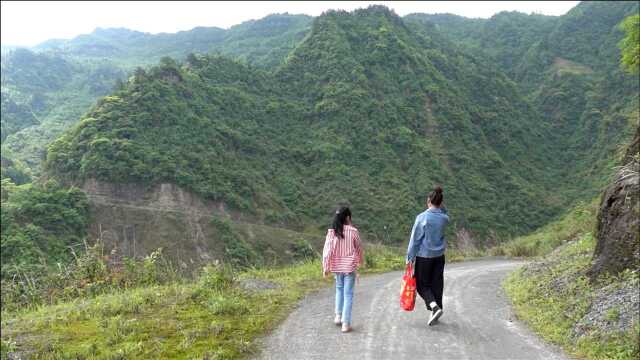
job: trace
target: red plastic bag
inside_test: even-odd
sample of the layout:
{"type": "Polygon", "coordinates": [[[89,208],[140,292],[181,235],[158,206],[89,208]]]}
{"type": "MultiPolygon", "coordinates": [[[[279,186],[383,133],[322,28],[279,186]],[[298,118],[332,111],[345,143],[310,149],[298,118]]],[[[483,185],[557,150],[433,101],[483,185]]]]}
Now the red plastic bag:
{"type": "Polygon", "coordinates": [[[413,311],[415,306],[416,290],[416,280],[414,276],[413,265],[412,263],[408,263],[403,279],[401,290],[400,299],[400,303],[403,310],[408,311],[413,311]]]}

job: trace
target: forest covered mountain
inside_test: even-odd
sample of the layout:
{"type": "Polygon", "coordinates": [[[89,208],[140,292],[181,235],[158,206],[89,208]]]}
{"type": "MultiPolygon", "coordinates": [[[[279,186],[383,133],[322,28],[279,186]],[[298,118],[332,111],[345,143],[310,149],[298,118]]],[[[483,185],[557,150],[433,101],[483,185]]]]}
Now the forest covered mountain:
{"type": "Polygon", "coordinates": [[[482,243],[534,230],[578,201],[592,199],[609,176],[620,145],[626,143],[638,123],[638,79],[620,71],[618,42],[624,36],[617,25],[627,16],[638,12],[637,2],[583,2],[560,18],[504,12],[484,21],[448,15],[413,14],[402,18],[379,5],[354,12],[330,11],[314,19],[304,16],[276,15],[224,30],[206,27],[176,34],[149,35],[122,29],[105,29],[67,41],[49,41],[32,50],[14,50],[2,58],[3,177],[32,171],[37,177],[47,146],[44,176],[80,186],[90,181],[151,187],[169,182],[247,216],[251,222],[316,233],[325,227],[330,210],[339,202],[351,202],[359,225],[370,240],[400,242],[409,230],[413,216],[422,208],[425,194],[434,183],[444,183],[451,212],[456,215],[453,231],[468,230],[482,243]],[[133,65],[147,65],[165,55],[157,66],[133,69],[133,65]],[[221,55],[186,54],[210,51],[221,55]]]}
{"type": "Polygon", "coordinates": [[[638,93],[640,85],[637,77],[624,73],[621,67],[618,44],[623,35],[619,25],[625,17],[638,12],[638,2],[582,2],[561,17],[530,15],[514,12],[501,12],[488,19],[468,19],[453,15],[412,14],[406,17],[409,23],[437,29],[454,41],[489,57],[521,88],[522,93],[544,116],[557,138],[552,141],[556,147],[554,154],[563,164],[571,164],[562,175],[573,181],[560,183],[561,190],[574,199],[584,198],[583,190],[595,196],[609,175],[607,169],[626,142],[638,124],[638,93]]]}
{"type": "Polygon", "coordinates": [[[255,65],[269,67],[279,64],[308,31],[312,18],[304,15],[277,14],[239,24],[228,29],[200,27],[173,34],[159,34],[155,35],[124,29],[96,29],[93,33],[79,36],[69,40],[49,40],[30,49],[22,48],[10,48],[2,52],[2,142],[3,156],[19,161],[34,173],[39,174],[46,146],[71,125],[76,123],[82,114],[100,97],[107,95],[119,81],[125,81],[136,66],[149,66],[156,63],[163,55],[183,60],[188,53],[217,53],[224,54],[255,65]]]}
{"type": "Polygon", "coordinates": [[[434,183],[446,183],[452,210],[464,213],[457,224],[484,235],[491,229],[504,235],[518,226],[532,230],[560,209],[558,199],[534,200],[551,181],[549,164],[560,165],[535,142],[548,138],[546,125],[532,107],[520,97],[515,84],[490,65],[408,29],[400,18],[381,6],[353,12],[329,12],[316,19],[311,32],[276,72],[264,71],[218,57],[189,57],[184,65],[165,58],[149,71],[139,71],[124,88],[101,100],[74,129],[55,141],[48,150],[47,170],[61,178],[68,177],[79,183],[92,178],[108,182],[156,184],[170,182],[244,212],[254,212],[263,221],[293,227],[300,224],[323,226],[327,214],[339,201],[351,202],[366,233],[382,239],[385,226],[394,239],[406,234],[410,216],[419,210],[426,190],[434,183]]]}

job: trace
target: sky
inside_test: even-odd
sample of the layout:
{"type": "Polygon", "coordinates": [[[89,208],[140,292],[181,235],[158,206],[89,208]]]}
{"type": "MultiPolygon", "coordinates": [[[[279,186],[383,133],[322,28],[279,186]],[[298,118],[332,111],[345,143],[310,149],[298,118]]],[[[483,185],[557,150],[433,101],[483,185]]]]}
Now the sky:
{"type": "Polygon", "coordinates": [[[425,13],[450,13],[473,18],[487,18],[500,11],[516,11],[549,15],[562,15],[576,5],[578,1],[425,1],[418,2],[406,1],[294,1],[266,2],[258,1],[238,2],[160,1],[154,2],[132,1],[115,2],[73,1],[0,1],[1,23],[0,42],[4,45],[32,46],[49,39],[69,39],[81,34],[91,33],[96,27],[123,27],[148,33],[173,32],[192,29],[197,26],[213,26],[225,28],[253,19],[258,19],[273,13],[305,14],[316,16],[329,9],[352,10],[374,4],[382,4],[392,9],[400,16],[418,12],[425,13]]]}

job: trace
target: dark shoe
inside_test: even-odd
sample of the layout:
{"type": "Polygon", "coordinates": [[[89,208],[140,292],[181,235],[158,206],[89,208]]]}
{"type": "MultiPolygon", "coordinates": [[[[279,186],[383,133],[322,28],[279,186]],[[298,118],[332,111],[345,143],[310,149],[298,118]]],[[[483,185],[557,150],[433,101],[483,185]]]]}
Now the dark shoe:
{"type": "Polygon", "coordinates": [[[434,324],[442,315],[443,314],[443,310],[437,306],[436,306],[432,308],[432,310],[428,324],[430,326],[434,324]]]}

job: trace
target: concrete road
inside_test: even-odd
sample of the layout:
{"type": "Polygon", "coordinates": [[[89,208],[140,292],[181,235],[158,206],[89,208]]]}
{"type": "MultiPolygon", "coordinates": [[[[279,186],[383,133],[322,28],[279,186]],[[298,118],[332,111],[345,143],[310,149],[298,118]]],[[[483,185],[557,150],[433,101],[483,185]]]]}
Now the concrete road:
{"type": "Polygon", "coordinates": [[[522,324],[515,320],[501,286],[501,282],[509,272],[521,266],[522,262],[507,260],[486,259],[445,265],[445,286],[443,304],[444,314],[436,325],[427,326],[428,313],[422,300],[418,295],[415,311],[411,312],[402,311],[399,304],[399,295],[402,273],[396,272],[364,277],[356,287],[353,311],[353,333],[342,334],[339,327],[333,324],[334,290],[330,288],[321,290],[306,297],[299,306],[272,335],[265,339],[261,359],[446,359],[567,359],[560,350],[545,343],[534,335],[522,324]]]}

